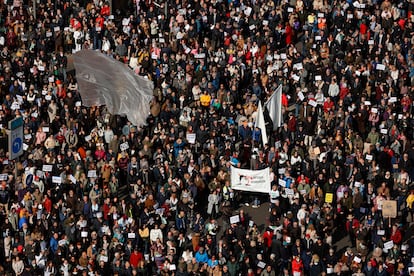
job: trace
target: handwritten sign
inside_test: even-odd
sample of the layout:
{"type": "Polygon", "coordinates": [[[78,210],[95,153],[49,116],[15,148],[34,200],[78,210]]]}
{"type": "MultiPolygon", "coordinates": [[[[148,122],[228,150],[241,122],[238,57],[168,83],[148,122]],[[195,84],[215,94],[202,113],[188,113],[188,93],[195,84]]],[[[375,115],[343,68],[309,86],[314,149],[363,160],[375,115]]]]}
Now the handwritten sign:
{"type": "Polygon", "coordinates": [[[395,200],[383,200],[382,203],[382,213],[383,217],[386,217],[393,218],[397,217],[397,201],[395,200]]]}

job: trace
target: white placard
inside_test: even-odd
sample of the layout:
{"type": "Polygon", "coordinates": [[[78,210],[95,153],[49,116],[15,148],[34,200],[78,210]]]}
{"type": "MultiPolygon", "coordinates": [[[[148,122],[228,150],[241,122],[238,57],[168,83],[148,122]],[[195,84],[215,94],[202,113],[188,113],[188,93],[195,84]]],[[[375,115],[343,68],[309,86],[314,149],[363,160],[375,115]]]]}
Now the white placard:
{"type": "Polygon", "coordinates": [[[239,216],[237,215],[230,217],[230,223],[233,224],[237,224],[240,220],[239,216]]]}
{"type": "Polygon", "coordinates": [[[389,241],[385,243],[384,244],[384,249],[387,249],[388,250],[393,248],[394,244],[392,240],[389,241]]]}
{"type": "Polygon", "coordinates": [[[301,78],[297,75],[295,73],[292,77],[294,81],[299,81],[300,79],[301,78]]]}
{"type": "Polygon", "coordinates": [[[91,140],[91,135],[87,135],[87,137],[86,135],[84,139],[86,140],[84,141],[88,141],[87,142],[91,140]]]}
{"type": "Polygon", "coordinates": [[[42,127],[42,131],[46,133],[50,132],[49,131],[49,127],[42,127]]]}
{"type": "Polygon", "coordinates": [[[174,264],[170,264],[169,269],[171,271],[175,271],[176,269],[176,265],[174,264]]]}
{"type": "Polygon", "coordinates": [[[329,267],[327,269],[327,274],[332,274],[334,271],[334,269],[329,267]]]}
{"type": "Polygon", "coordinates": [[[51,172],[53,169],[53,165],[43,165],[42,167],[42,171],[45,172],[51,172]]]}
{"type": "Polygon", "coordinates": [[[81,101],[77,101],[75,104],[76,107],[81,107],[82,104],[81,101]]]}
{"type": "Polygon", "coordinates": [[[34,112],[30,115],[34,118],[37,118],[38,117],[38,113],[36,112],[34,112]]]}
{"type": "Polygon", "coordinates": [[[129,145],[126,141],[124,144],[123,142],[120,146],[121,151],[127,151],[125,150],[129,149],[129,145]]]}
{"type": "Polygon", "coordinates": [[[285,168],[279,168],[278,170],[278,174],[281,175],[283,175],[285,172],[285,168]]]}
{"type": "Polygon", "coordinates": [[[54,27],[54,31],[56,32],[60,31],[60,27],[59,26],[55,26],[57,27],[54,27]]]}
{"type": "Polygon", "coordinates": [[[316,107],[317,106],[317,102],[315,100],[311,100],[307,103],[313,107],[316,107]]]}
{"type": "Polygon", "coordinates": [[[301,92],[299,92],[298,95],[299,100],[302,101],[306,98],[305,97],[303,93],[301,92]]]}
{"type": "Polygon", "coordinates": [[[253,30],[257,27],[254,25],[250,25],[249,28],[249,30],[253,30]]]}
{"type": "Polygon", "coordinates": [[[371,104],[371,102],[369,101],[364,101],[364,105],[370,106],[371,104]]]}
{"type": "Polygon", "coordinates": [[[369,40],[368,43],[368,45],[374,45],[374,40],[369,40]]]}
{"type": "Polygon", "coordinates": [[[128,233],[128,239],[135,239],[136,235],[135,233],[128,233]]]}
{"type": "Polygon", "coordinates": [[[29,147],[30,146],[25,143],[23,143],[23,150],[26,151],[27,151],[29,147]]]}
{"type": "Polygon", "coordinates": [[[371,161],[373,158],[373,156],[368,154],[366,156],[366,160],[371,161]]]}
{"type": "Polygon", "coordinates": [[[320,75],[316,75],[315,78],[316,81],[318,81],[322,80],[322,76],[320,75]]]}
{"type": "Polygon", "coordinates": [[[318,13],[317,17],[318,15],[318,18],[323,18],[324,17],[324,13],[318,13]]]}
{"type": "Polygon", "coordinates": [[[16,95],[16,97],[18,101],[20,104],[23,103],[23,97],[20,95],[16,95]]]}
{"type": "Polygon", "coordinates": [[[404,117],[403,116],[402,114],[398,114],[397,118],[400,120],[404,117]]]}
{"type": "Polygon", "coordinates": [[[105,256],[101,255],[100,257],[100,261],[105,262],[105,263],[108,262],[108,256],[105,256]]]}
{"type": "Polygon", "coordinates": [[[62,183],[62,178],[59,176],[52,176],[52,183],[57,183],[58,184],[62,183]]]}
{"type": "Polygon", "coordinates": [[[69,176],[72,183],[74,184],[78,183],[77,182],[76,178],[72,175],[69,176]]]}
{"type": "Polygon", "coordinates": [[[50,95],[46,95],[45,98],[48,102],[49,101],[52,99],[52,96],[50,95]]]}
{"type": "Polygon", "coordinates": [[[380,130],[380,133],[383,134],[387,134],[388,132],[388,130],[384,128],[380,130]]]}
{"type": "Polygon", "coordinates": [[[40,71],[45,71],[45,67],[40,65],[38,67],[39,72],[40,71]]]}
{"type": "Polygon", "coordinates": [[[315,36],[315,40],[318,41],[322,40],[321,39],[321,36],[315,36]]]}
{"type": "Polygon", "coordinates": [[[205,53],[199,53],[201,54],[196,54],[195,53],[194,58],[199,59],[203,59],[207,56],[206,55],[205,53]]]}
{"type": "Polygon", "coordinates": [[[195,144],[196,140],[196,134],[194,133],[188,133],[186,134],[186,138],[188,142],[188,143],[193,144],[195,144]]]}
{"type": "Polygon", "coordinates": [[[381,70],[381,71],[385,70],[385,65],[383,64],[377,64],[376,66],[376,70],[381,70]]]}
{"type": "Polygon", "coordinates": [[[353,260],[355,262],[359,264],[360,262],[361,264],[361,258],[360,258],[357,256],[355,256],[353,260]]]}
{"type": "Polygon", "coordinates": [[[307,193],[306,190],[301,190],[299,191],[301,195],[305,195],[307,193]]]}
{"type": "Polygon", "coordinates": [[[397,97],[389,97],[391,98],[387,101],[390,103],[398,102],[397,101],[397,97]]]}
{"type": "Polygon", "coordinates": [[[280,56],[282,60],[286,59],[287,57],[286,53],[281,53],[280,56]]]}
{"type": "Polygon", "coordinates": [[[353,14],[347,14],[347,18],[350,19],[354,18],[353,17],[353,14]]]}
{"type": "Polygon", "coordinates": [[[287,188],[286,187],[285,192],[287,196],[291,195],[294,195],[294,190],[289,188],[287,188]]]}
{"type": "Polygon", "coordinates": [[[354,186],[358,188],[361,187],[361,183],[357,181],[354,183],[354,186]]]}
{"type": "Polygon", "coordinates": [[[288,13],[293,13],[294,9],[291,7],[290,7],[287,9],[288,13]]]}
{"type": "Polygon", "coordinates": [[[52,37],[53,33],[52,35],[52,32],[46,32],[46,36],[47,38],[52,37]]]}
{"type": "Polygon", "coordinates": [[[259,268],[264,269],[266,265],[267,264],[262,261],[259,261],[257,265],[259,268]]]}
{"type": "Polygon", "coordinates": [[[88,173],[88,178],[96,178],[97,177],[96,170],[89,170],[88,173]]]}
{"type": "Polygon", "coordinates": [[[8,179],[8,174],[0,174],[0,181],[7,181],[8,179]]]}
{"type": "Polygon", "coordinates": [[[267,21],[269,20],[263,20],[262,22],[263,26],[267,26],[269,22],[267,21]]]}
{"type": "Polygon", "coordinates": [[[373,113],[378,113],[378,109],[373,107],[371,109],[372,114],[373,113]]]}
{"type": "Polygon", "coordinates": [[[81,231],[81,237],[84,238],[88,237],[88,232],[86,231],[81,231]]]}
{"type": "Polygon", "coordinates": [[[297,63],[293,65],[293,69],[295,69],[299,70],[303,69],[303,64],[301,63],[297,63]]]}
{"type": "Polygon", "coordinates": [[[244,13],[246,16],[250,16],[251,12],[252,12],[252,8],[250,7],[246,7],[244,11],[244,13]]]}
{"type": "Polygon", "coordinates": [[[278,182],[279,185],[283,187],[286,187],[286,181],[282,179],[279,179],[278,182]]]}
{"type": "Polygon", "coordinates": [[[402,246],[401,244],[401,251],[406,251],[408,248],[407,244],[403,244],[402,246]]]}

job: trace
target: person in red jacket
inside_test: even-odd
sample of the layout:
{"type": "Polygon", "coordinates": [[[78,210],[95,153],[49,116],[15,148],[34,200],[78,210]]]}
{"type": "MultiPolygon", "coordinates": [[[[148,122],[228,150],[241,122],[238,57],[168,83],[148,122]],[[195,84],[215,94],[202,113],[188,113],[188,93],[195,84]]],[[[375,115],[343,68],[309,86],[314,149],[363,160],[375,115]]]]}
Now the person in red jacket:
{"type": "Polygon", "coordinates": [[[130,258],[130,263],[133,268],[137,268],[139,263],[143,260],[143,255],[142,253],[138,251],[138,248],[134,248],[134,251],[131,253],[130,258]]]}
{"type": "Polygon", "coordinates": [[[266,228],[268,229],[264,232],[263,237],[264,241],[266,244],[267,248],[270,248],[272,243],[273,234],[273,230],[270,228],[266,228]]]}
{"type": "Polygon", "coordinates": [[[401,244],[402,239],[402,235],[400,230],[399,230],[397,225],[393,225],[392,228],[392,230],[390,238],[393,242],[393,243],[398,245],[401,244]]]}
{"type": "Polygon", "coordinates": [[[294,257],[292,261],[292,274],[295,275],[303,275],[303,264],[302,260],[301,260],[299,255],[294,257]]]}

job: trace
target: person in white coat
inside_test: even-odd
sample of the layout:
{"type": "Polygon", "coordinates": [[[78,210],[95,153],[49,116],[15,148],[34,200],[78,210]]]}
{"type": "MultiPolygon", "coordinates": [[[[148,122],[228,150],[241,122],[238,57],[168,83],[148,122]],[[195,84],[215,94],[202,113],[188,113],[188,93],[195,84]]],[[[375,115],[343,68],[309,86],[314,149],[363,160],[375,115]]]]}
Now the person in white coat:
{"type": "Polygon", "coordinates": [[[219,201],[219,197],[216,189],[208,196],[208,202],[207,211],[208,215],[212,218],[214,218],[217,216],[219,209],[218,211],[219,201]]]}
{"type": "Polygon", "coordinates": [[[81,30],[76,30],[73,35],[74,36],[75,44],[75,49],[74,51],[75,53],[81,50],[82,48],[82,42],[83,34],[81,30]]]}

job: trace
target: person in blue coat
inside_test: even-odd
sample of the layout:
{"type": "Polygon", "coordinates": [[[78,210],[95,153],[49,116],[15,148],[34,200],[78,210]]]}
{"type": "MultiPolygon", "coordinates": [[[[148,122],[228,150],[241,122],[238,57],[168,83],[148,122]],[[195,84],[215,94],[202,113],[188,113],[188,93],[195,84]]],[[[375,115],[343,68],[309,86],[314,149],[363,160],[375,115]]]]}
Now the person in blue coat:
{"type": "Polygon", "coordinates": [[[198,251],[197,251],[195,255],[195,260],[196,258],[197,263],[207,263],[209,259],[207,252],[205,252],[204,247],[200,247],[198,251]]]}

